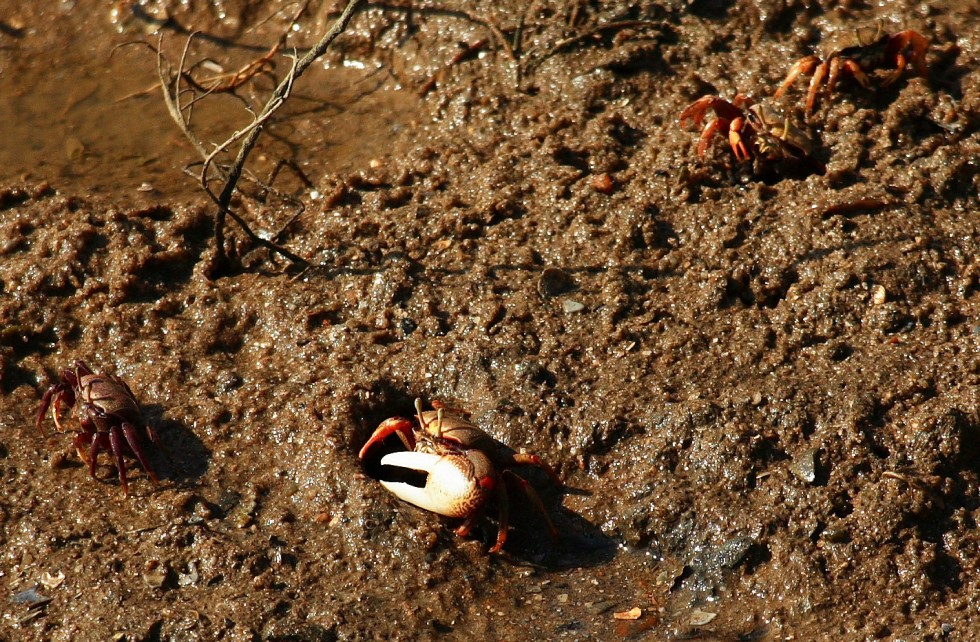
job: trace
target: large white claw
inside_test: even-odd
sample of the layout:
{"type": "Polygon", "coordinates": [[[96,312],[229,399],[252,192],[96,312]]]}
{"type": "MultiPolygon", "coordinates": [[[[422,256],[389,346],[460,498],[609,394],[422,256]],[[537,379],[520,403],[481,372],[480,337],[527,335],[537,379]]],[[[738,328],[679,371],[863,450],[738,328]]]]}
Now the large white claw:
{"type": "Polygon", "coordinates": [[[397,497],[419,507],[448,517],[463,518],[469,517],[488,497],[489,491],[480,486],[474,472],[474,465],[467,456],[460,453],[441,455],[430,453],[406,451],[387,454],[381,460],[381,465],[399,467],[427,473],[425,487],[419,487],[408,483],[382,480],[380,483],[397,497]]]}

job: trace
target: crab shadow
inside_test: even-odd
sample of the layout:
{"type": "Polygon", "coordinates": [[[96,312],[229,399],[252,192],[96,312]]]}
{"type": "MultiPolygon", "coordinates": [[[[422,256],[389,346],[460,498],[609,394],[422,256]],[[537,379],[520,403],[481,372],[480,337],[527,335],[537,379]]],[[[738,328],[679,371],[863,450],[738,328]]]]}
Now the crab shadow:
{"type": "MultiPolygon", "coordinates": [[[[556,541],[550,538],[540,517],[526,501],[512,501],[511,525],[506,545],[499,558],[518,565],[528,565],[551,571],[559,571],[600,566],[611,562],[619,549],[619,542],[606,534],[596,525],[574,511],[561,504],[567,495],[590,495],[591,493],[567,486],[541,492],[543,503],[558,533],[556,541]]],[[[485,519],[486,539],[492,542],[493,530],[485,519]]],[[[545,488],[535,480],[533,484],[540,489],[545,488]]]]}
{"type": "Polygon", "coordinates": [[[161,480],[161,484],[179,487],[192,487],[197,485],[198,481],[207,471],[212,458],[211,452],[191,429],[181,422],[163,418],[164,408],[158,404],[143,404],[142,408],[149,424],[158,435],[161,448],[153,448],[150,452],[150,460],[161,480]]]}

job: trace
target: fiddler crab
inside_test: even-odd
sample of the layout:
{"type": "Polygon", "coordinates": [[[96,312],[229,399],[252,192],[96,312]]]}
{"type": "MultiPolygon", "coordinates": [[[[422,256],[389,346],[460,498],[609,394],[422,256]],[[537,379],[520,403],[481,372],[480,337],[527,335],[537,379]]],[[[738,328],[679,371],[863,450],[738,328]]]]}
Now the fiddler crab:
{"type": "Polygon", "coordinates": [[[510,468],[519,465],[539,466],[559,487],[563,485],[556,472],[536,455],[516,452],[496,440],[468,420],[468,412],[452,409],[439,402],[432,402],[434,410],[422,411],[421,400],[415,400],[416,416],[412,419],[393,417],[382,422],[359,451],[359,460],[364,461],[371,451],[394,433],[406,450],[385,454],[380,461],[381,466],[393,468],[395,472],[379,482],[397,497],[420,508],[448,517],[466,520],[455,531],[460,537],[467,536],[489,500],[494,499],[498,513],[498,533],[490,553],[500,552],[507,539],[509,504],[507,485],[520,488],[543,518],[552,538],[557,539],[557,532],[539,496],[527,481],[515,474],[510,468]]]}
{"type": "Polygon", "coordinates": [[[155,432],[146,423],[134,395],[128,385],[118,377],[106,374],[96,374],[83,361],[77,360],[72,367],[63,371],[59,381],[47,389],[42,398],[36,421],[39,430],[44,437],[43,418],[49,407],[58,432],[67,431],[61,422],[62,406],[72,409],[78,420],[80,429],[74,431],[73,445],[84,463],[88,465],[91,476],[96,477],[97,456],[104,451],[111,453],[124,494],[128,495],[127,469],[124,459],[125,454],[134,456],[154,483],[158,484],[158,479],[141,444],[141,435],[145,433],[158,447],[160,443],[155,432]]]}
{"type": "Polygon", "coordinates": [[[867,90],[873,86],[869,75],[879,70],[889,69],[878,83],[879,87],[887,87],[900,78],[906,68],[911,66],[919,76],[927,76],[925,57],[929,42],[916,31],[908,30],[882,35],[879,27],[874,36],[868,39],[859,31],[858,44],[834,50],[824,58],[813,55],[802,58],[794,64],[780,87],[774,94],[774,98],[780,98],[800,75],[812,74],[806,98],[806,115],[812,114],[818,91],[825,78],[828,95],[832,92],[838,80],[842,75],[851,77],[867,90]]]}
{"type": "Polygon", "coordinates": [[[739,93],[731,102],[716,95],[703,96],[680,113],[681,126],[689,119],[700,128],[708,111],[714,111],[715,117],[704,124],[697,149],[698,156],[703,159],[713,135],[727,133],[729,144],[738,161],[746,162],[755,157],[766,161],[797,160],[807,159],[812,151],[811,142],[804,132],[793,124],[789,117],[784,117],[765,105],[755,103],[747,96],[739,93]]]}

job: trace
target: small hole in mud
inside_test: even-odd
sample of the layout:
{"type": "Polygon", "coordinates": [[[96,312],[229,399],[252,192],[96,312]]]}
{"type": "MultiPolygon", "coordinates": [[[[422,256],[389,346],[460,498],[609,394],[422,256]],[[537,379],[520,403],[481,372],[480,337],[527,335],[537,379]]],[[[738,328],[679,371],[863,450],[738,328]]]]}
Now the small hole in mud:
{"type": "Polygon", "coordinates": [[[831,353],[831,359],[836,362],[840,362],[845,360],[853,354],[853,348],[846,344],[840,343],[832,348],[831,353]]]}
{"type": "Polygon", "coordinates": [[[405,477],[420,477],[422,482],[416,483],[408,479],[401,479],[398,472],[404,469],[388,466],[383,466],[380,459],[391,453],[407,450],[405,446],[397,435],[392,434],[381,442],[374,445],[366,455],[365,459],[361,461],[361,465],[366,475],[374,479],[389,481],[402,481],[424,487],[425,475],[421,473],[413,476],[406,474],[412,471],[406,471],[405,477]]]}
{"type": "Polygon", "coordinates": [[[424,488],[427,480],[427,473],[396,467],[377,464],[379,473],[376,479],[391,482],[398,482],[405,483],[420,488],[424,488]]]}
{"type": "MultiPolygon", "coordinates": [[[[356,458],[361,449],[381,423],[387,419],[395,417],[412,418],[415,414],[414,401],[416,397],[387,383],[377,383],[360,398],[351,400],[349,411],[349,425],[355,427],[349,443],[353,454],[356,458]]],[[[406,447],[395,433],[379,443],[374,445],[361,464],[366,474],[375,479],[380,479],[380,459],[391,452],[404,451],[406,447]]]]}

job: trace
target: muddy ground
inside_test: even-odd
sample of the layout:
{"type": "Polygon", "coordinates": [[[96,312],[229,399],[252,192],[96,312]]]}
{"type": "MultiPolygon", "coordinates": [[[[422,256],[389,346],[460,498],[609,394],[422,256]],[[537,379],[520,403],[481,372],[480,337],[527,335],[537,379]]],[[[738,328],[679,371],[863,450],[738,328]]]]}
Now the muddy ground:
{"type": "MultiPolygon", "coordinates": [[[[938,2],[496,2],[365,6],[329,54],[298,82],[287,106],[269,126],[247,168],[279,190],[275,195],[248,181],[234,207],[256,231],[311,262],[305,271],[249,243],[238,228],[227,227],[237,268],[219,273],[212,238],[214,208],[185,167],[200,159],[167,115],[157,84],[157,56],[175,66],[190,31],[201,31],[187,53],[198,79],[234,71],[263,56],[288,28],[298,5],[272,2],[21,2],[0,1],[0,552],[3,640],[706,639],[969,640],[980,635],[977,574],[980,453],[980,219],[977,214],[980,137],[980,11],[975,3],[938,2]],[[541,471],[518,469],[539,491],[561,537],[554,543],[527,501],[514,496],[511,536],[501,554],[487,554],[497,532],[494,509],[466,539],[453,535],[458,522],[413,508],[388,494],[357,460],[357,450],[384,417],[410,414],[415,397],[460,406],[498,440],[551,461],[567,485],[558,489],[541,471]],[[722,132],[698,159],[696,126],[677,123],[683,108],[703,95],[770,97],[797,58],[878,29],[915,30],[929,40],[926,78],[907,72],[892,84],[865,89],[848,76],[804,118],[806,78],[776,102],[814,146],[805,160],[737,162],[722,132]],[[148,448],[159,486],[131,458],[128,498],[105,454],[93,481],[65,434],[33,425],[42,394],[76,358],[126,379],[164,446],[148,448]]],[[[244,126],[269,94],[273,79],[260,73],[236,90],[200,100],[191,123],[208,146],[244,126]]],[[[308,48],[326,29],[340,7],[312,2],[272,61],[282,78],[291,47],[308,48]]]]}

